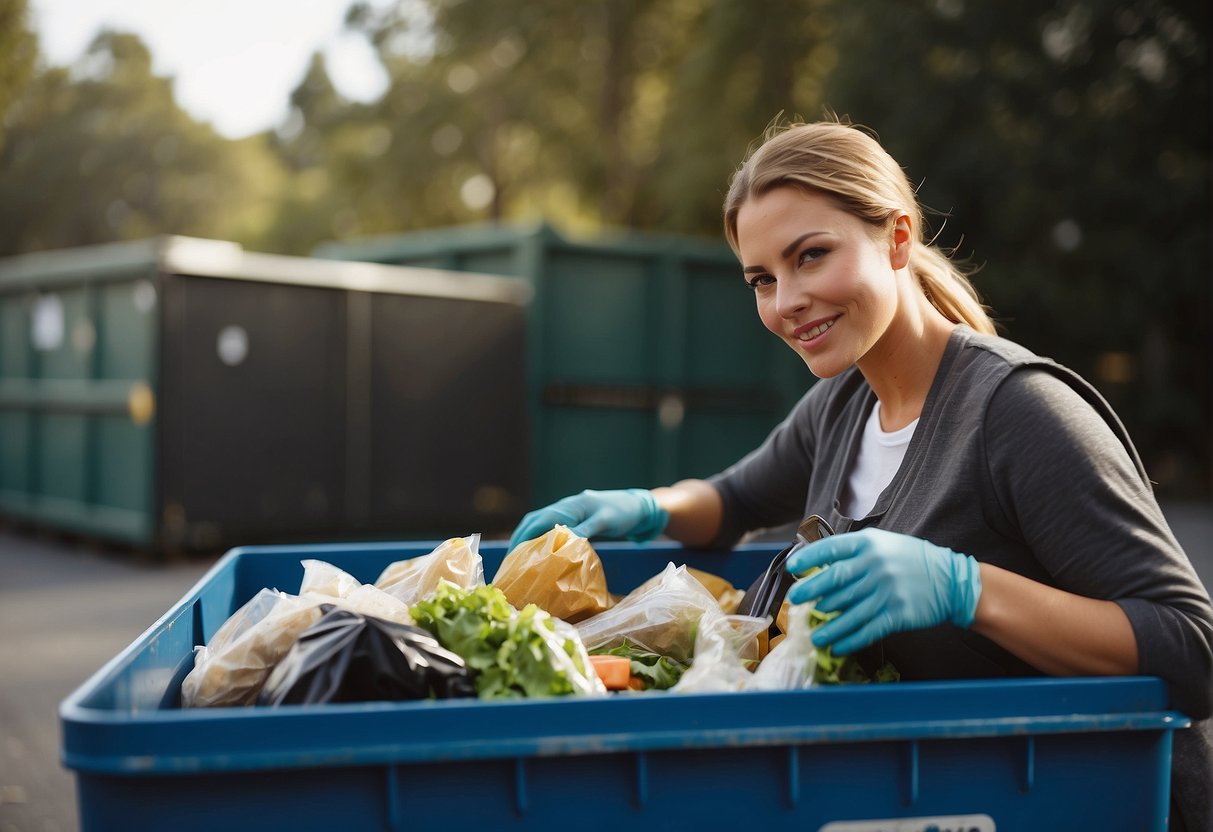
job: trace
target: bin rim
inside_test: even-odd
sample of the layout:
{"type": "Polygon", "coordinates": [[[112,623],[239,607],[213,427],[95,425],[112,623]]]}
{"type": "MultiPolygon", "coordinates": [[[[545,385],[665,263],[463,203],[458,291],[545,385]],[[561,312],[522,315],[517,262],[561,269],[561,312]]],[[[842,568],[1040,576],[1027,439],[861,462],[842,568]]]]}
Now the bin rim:
{"type": "Polygon", "coordinates": [[[832,686],[795,691],[728,693],[652,694],[630,697],[540,699],[485,702],[477,699],[358,703],[333,705],[160,710],[131,715],[86,708],[70,697],[61,708],[64,743],[60,760],[68,769],[114,774],[243,771],[324,766],[684,750],[702,748],[947,740],[1138,731],[1174,731],[1191,725],[1186,715],[1171,710],[1150,710],[1149,700],[1164,701],[1164,684],[1156,677],[1118,677],[1099,680],[1023,679],[832,686]],[[1100,694],[1141,699],[1142,710],[1097,713],[1071,712],[995,715],[1007,701],[1060,701],[1097,681],[1100,694]],[[978,700],[993,695],[982,715],[888,719],[870,715],[915,709],[926,701],[978,700]],[[808,718],[788,721],[754,719],[764,713],[805,713],[808,718]]]}

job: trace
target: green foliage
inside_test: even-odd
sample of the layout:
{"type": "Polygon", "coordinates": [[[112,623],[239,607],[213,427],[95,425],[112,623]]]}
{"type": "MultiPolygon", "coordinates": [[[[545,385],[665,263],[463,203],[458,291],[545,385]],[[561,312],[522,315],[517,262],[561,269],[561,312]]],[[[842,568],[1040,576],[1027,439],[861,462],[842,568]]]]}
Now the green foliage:
{"type": "MultiPolygon", "coordinates": [[[[892,664],[886,661],[870,676],[865,672],[856,655],[841,656],[834,654],[831,647],[815,648],[814,684],[846,684],[900,681],[900,674],[892,664]]],[[[818,610],[815,605],[790,605],[789,615],[806,615],[810,631],[815,629],[841,615],[839,611],[829,613],[818,610]]],[[[807,578],[829,567],[813,567],[797,577],[807,578]]]]}
{"type": "Polygon", "coordinates": [[[549,0],[518,5],[469,0],[460,3],[414,2],[380,13],[356,6],[350,18],[375,44],[394,81],[379,110],[394,139],[371,189],[375,205],[396,203],[391,230],[481,219],[546,217],[565,227],[617,225],[717,235],[722,179],[757,133],[778,111],[819,106],[815,94],[832,62],[830,48],[818,48],[828,28],[820,0],[777,0],[755,15],[751,3],[704,0],[594,0],[573,4],[549,0]],[[474,177],[487,184],[487,201],[465,201],[464,186],[474,177]]]}
{"type": "Polygon", "coordinates": [[[1172,493],[1200,493],[1210,485],[1210,193],[1210,6],[1161,0],[1035,0],[1012,4],[980,4],[956,0],[921,0],[899,4],[897,14],[871,15],[866,4],[835,4],[835,17],[845,56],[825,87],[825,98],[833,108],[874,129],[910,174],[924,202],[950,216],[939,240],[981,266],[975,282],[1011,337],[1082,372],[1109,397],[1136,439],[1153,479],[1172,493]]]}
{"type": "Polygon", "coordinates": [[[103,34],[78,66],[31,72],[34,41],[25,22],[26,0],[0,2],[0,254],[172,232],[229,238],[263,250],[305,254],[321,242],[483,220],[547,220],[568,232],[619,226],[720,237],[720,203],[731,171],[776,115],[818,118],[829,109],[873,129],[920,187],[939,241],[981,267],[975,282],[1010,336],[1090,377],[1124,417],[1163,493],[1208,494],[1211,456],[1210,229],[1210,4],[1169,0],[1025,0],[1019,3],[978,3],[973,0],[774,0],[758,5],[740,0],[526,0],[404,0],[391,7],[352,5],[347,22],[373,44],[391,80],[387,94],[370,105],[342,99],[317,56],[292,96],[292,117],[273,134],[230,143],[189,118],[173,102],[169,80],[153,76],[146,48],[130,35],[103,34]]]}
{"type": "Polygon", "coordinates": [[[173,233],[240,239],[267,222],[274,192],[279,188],[278,164],[264,140],[228,141],[191,119],[174,103],[170,79],[153,76],[148,48],[134,35],[106,32],[97,37],[77,68],[45,70],[32,80],[20,102],[10,112],[7,140],[0,154],[0,252],[11,253],[173,233]]]}
{"type": "Polygon", "coordinates": [[[29,27],[29,10],[27,0],[0,0],[0,148],[2,148],[9,118],[9,111],[24,92],[33,71],[38,53],[37,39],[29,27]]]}

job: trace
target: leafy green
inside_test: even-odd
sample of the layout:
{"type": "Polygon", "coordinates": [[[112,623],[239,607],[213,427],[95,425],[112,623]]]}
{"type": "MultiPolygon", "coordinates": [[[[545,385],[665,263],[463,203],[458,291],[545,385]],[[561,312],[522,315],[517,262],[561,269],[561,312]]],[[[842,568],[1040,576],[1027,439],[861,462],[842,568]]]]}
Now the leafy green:
{"type": "Polygon", "coordinates": [[[645,689],[667,690],[675,685],[688,667],[667,656],[660,655],[624,638],[623,644],[604,650],[594,650],[595,653],[625,657],[629,659],[631,675],[641,678],[645,683],[645,689]]]}
{"type": "MultiPolygon", "coordinates": [[[[835,656],[830,648],[816,648],[817,659],[814,674],[814,684],[845,684],[900,681],[900,674],[892,664],[886,661],[871,678],[865,672],[854,655],[846,656],[835,656]]],[[[814,607],[809,610],[809,628],[814,629],[838,616],[840,612],[824,613],[814,607]]],[[[805,577],[819,571],[821,567],[805,572],[805,577]]]]}
{"type": "Polygon", "coordinates": [[[435,594],[411,607],[410,612],[417,624],[432,633],[443,646],[461,656],[476,675],[477,692],[481,698],[542,697],[572,694],[576,689],[568,671],[570,665],[583,675],[587,672],[576,643],[556,632],[555,622],[549,614],[532,604],[516,611],[500,590],[492,586],[479,586],[468,591],[443,581],[435,594]],[[559,649],[570,661],[556,661],[561,657],[553,655],[553,649],[559,649]]]}

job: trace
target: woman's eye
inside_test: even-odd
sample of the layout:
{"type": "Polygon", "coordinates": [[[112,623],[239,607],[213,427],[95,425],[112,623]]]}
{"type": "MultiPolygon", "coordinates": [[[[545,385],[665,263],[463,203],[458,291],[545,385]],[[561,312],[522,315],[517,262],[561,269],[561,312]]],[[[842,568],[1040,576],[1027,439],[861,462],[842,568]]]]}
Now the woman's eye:
{"type": "Polygon", "coordinates": [[[773,284],[776,281],[773,275],[764,273],[755,275],[747,279],[746,283],[753,289],[757,289],[761,287],[773,284]]]}
{"type": "Polygon", "coordinates": [[[817,260],[828,253],[828,249],[820,247],[812,247],[801,252],[798,261],[800,265],[817,260]]]}

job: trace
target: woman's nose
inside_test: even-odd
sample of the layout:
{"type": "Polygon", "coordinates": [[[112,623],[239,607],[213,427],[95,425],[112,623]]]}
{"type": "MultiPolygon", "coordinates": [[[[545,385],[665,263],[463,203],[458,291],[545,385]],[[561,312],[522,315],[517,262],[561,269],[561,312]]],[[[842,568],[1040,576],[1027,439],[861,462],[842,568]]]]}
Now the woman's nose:
{"type": "Polygon", "coordinates": [[[809,305],[811,299],[802,283],[794,278],[779,278],[776,283],[776,300],[775,307],[777,312],[781,317],[788,318],[796,317],[799,312],[809,305]]]}

